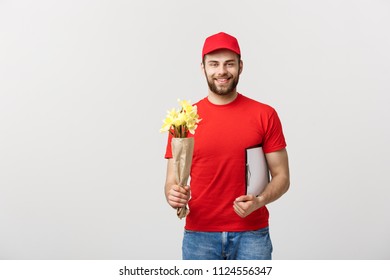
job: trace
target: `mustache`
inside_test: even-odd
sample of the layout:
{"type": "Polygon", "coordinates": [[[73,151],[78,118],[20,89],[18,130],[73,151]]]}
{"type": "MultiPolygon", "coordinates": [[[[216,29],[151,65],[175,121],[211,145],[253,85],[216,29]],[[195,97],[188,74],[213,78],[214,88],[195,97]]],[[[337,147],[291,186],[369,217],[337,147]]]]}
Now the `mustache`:
{"type": "Polygon", "coordinates": [[[226,78],[230,78],[233,76],[225,74],[223,75],[218,75],[213,77],[216,78],[220,78],[225,79],[226,78]]]}

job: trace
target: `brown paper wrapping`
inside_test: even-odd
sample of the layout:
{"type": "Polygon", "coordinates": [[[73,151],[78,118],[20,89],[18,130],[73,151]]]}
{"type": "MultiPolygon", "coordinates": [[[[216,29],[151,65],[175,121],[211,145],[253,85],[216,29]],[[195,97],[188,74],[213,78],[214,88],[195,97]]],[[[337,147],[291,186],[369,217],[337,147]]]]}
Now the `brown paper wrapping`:
{"type": "MultiPolygon", "coordinates": [[[[187,185],[190,174],[194,145],[194,138],[172,138],[172,151],[174,163],[174,170],[177,184],[182,187],[187,185]]],[[[181,219],[189,213],[189,209],[185,206],[177,209],[177,216],[181,219]]]]}

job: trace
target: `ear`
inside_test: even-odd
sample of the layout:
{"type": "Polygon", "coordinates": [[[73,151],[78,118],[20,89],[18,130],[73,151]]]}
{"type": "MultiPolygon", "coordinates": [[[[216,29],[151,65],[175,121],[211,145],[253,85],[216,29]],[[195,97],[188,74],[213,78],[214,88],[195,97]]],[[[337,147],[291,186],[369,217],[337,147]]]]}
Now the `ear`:
{"type": "Polygon", "coordinates": [[[204,71],[204,65],[202,61],[201,64],[200,64],[202,72],[204,71]]]}
{"type": "Polygon", "coordinates": [[[239,67],[239,74],[241,74],[243,69],[243,62],[244,61],[240,60],[239,67]]]}

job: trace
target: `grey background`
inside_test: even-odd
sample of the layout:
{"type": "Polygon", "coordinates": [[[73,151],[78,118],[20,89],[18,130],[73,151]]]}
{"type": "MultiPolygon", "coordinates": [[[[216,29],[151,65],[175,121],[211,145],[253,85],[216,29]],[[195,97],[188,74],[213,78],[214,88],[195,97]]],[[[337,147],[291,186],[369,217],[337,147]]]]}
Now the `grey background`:
{"type": "Polygon", "coordinates": [[[390,78],[390,2],[385,0],[283,1],[176,1],[126,0],[16,1],[1,0],[0,5],[0,259],[179,259],[183,224],[166,203],[163,193],[166,161],[163,157],[167,135],[158,133],[167,109],[177,107],[176,98],[195,101],[207,95],[207,86],[200,68],[201,48],[205,37],[220,31],[231,33],[239,39],[243,53],[244,69],[239,86],[241,93],[275,107],[282,120],[287,141],[291,168],[291,189],[284,197],[269,206],[275,259],[390,259],[389,103],[390,78]]]}

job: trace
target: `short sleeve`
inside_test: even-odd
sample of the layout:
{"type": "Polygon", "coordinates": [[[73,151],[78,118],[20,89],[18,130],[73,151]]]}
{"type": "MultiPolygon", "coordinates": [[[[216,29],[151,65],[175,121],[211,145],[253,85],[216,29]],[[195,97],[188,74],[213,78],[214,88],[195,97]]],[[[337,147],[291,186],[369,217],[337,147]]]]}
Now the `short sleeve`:
{"type": "Polygon", "coordinates": [[[282,125],[277,113],[274,109],[273,112],[270,116],[268,120],[267,126],[264,137],[263,145],[263,149],[265,153],[269,153],[277,151],[282,149],[286,147],[286,143],[285,138],[283,132],[282,125]]]}

